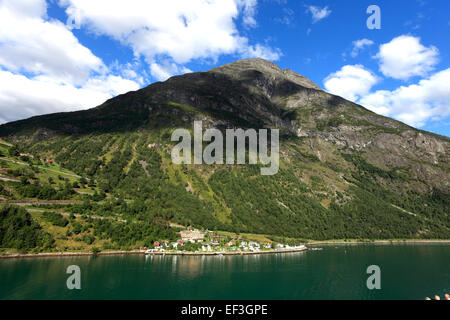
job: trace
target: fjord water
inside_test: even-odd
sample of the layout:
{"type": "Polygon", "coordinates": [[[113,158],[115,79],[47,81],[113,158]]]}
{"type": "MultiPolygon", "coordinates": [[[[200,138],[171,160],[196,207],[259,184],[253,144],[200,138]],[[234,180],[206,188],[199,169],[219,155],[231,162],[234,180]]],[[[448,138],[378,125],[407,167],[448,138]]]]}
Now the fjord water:
{"type": "Polygon", "coordinates": [[[450,245],[442,244],[410,245],[324,245],[322,250],[313,250],[297,253],[244,256],[126,256],[70,257],[0,260],[0,299],[422,299],[426,296],[450,292],[450,245]],[[66,270],[69,265],[78,265],[81,269],[81,290],[68,290],[66,284],[67,277],[66,270]],[[381,290],[369,290],[365,284],[369,275],[365,271],[369,265],[378,265],[381,269],[381,290]]]}

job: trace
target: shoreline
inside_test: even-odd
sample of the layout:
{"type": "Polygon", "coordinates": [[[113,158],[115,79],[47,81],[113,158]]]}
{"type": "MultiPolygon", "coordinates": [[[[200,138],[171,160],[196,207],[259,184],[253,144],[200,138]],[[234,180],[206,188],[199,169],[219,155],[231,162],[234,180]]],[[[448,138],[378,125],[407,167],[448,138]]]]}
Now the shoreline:
{"type": "Polygon", "coordinates": [[[0,260],[5,259],[33,258],[59,257],[67,257],[88,256],[92,256],[96,255],[99,256],[104,255],[102,256],[115,255],[132,255],[145,254],[144,252],[138,251],[106,251],[104,252],[100,252],[95,254],[91,252],[53,252],[47,253],[25,254],[20,254],[0,255],[0,260]]]}
{"type": "Polygon", "coordinates": [[[220,256],[251,255],[269,254],[284,253],[292,253],[306,251],[309,249],[305,247],[303,248],[296,248],[280,250],[276,250],[254,251],[248,251],[226,252],[158,252],[146,253],[146,255],[180,255],[185,256],[183,255],[190,256],[220,256]]]}
{"type": "Polygon", "coordinates": [[[35,258],[58,257],[66,257],[89,256],[100,256],[123,255],[138,255],[161,256],[169,255],[190,256],[231,256],[254,255],[265,254],[288,253],[292,253],[306,251],[309,249],[306,247],[304,248],[291,249],[281,250],[271,250],[252,252],[253,251],[243,252],[186,252],[178,251],[156,252],[146,253],[148,252],[135,250],[136,251],[110,251],[100,252],[96,254],[89,252],[60,252],[48,253],[24,254],[0,255],[0,260],[5,259],[35,258]]]}
{"type": "Polygon", "coordinates": [[[366,244],[377,244],[381,245],[386,244],[388,245],[393,244],[450,244],[450,240],[427,240],[414,239],[410,240],[369,240],[365,241],[357,240],[336,240],[314,241],[306,243],[307,246],[316,245],[329,245],[333,244],[340,245],[346,244],[349,245],[353,244],[357,245],[366,244]]]}
{"type": "Polygon", "coordinates": [[[450,240],[373,240],[375,241],[343,240],[330,240],[326,241],[317,241],[305,243],[305,248],[278,250],[270,250],[253,252],[251,251],[246,252],[242,251],[236,252],[186,252],[178,251],[156,252],[147,253],[144,251],[137,250],[127,251],[106,251],[95,254],[91,252],[54,252],[30,254],[14,254],[4,255],[0,254],[0,260],[5,259],[36,258],[70,257],[89,256],[101,256],[124,255],[140,255],[163,256],[168,255],[191,256],[234,256],[253,255],[266,254],[289,253],[303,252],[308,250],[308,246],[327,245],[368,245],[372,244],[379,245],[408,244],[450,244],[450,240]]]}

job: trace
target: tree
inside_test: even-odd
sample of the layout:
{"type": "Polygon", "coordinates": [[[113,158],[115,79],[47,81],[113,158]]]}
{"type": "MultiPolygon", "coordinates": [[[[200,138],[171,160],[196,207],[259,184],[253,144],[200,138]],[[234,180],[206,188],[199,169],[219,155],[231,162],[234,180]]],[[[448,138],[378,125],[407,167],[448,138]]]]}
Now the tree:
{"type": "Polygon", "coordinates": [[[24,186],[29,184],[27,177],[23,176],[22,177],[21,175],[20,180],[21,185],[25,185],[24,186]]]}
{"type": "Polygon", "coordinates": [[[82,177],[79,179],[79,184],[82,186],[86,186],[84,185],[88,184],[88,182],[86,178],[82,177]]]}
{"type": "Polygon", "coordinates": [[[38,196],[39,199],[48,200],[50,200],[54,198],[56,194],[56,191],[49,185],[44,185],[40,190],[38,196]]]}
{"type": "Polygon", "coordinates": [[[54,239],[46,232],[44,232],[40,226],[25,209],[14,207],[2,207],[0,210],[0,248],[15,248],[25,252],[31,249],[51,249],[54,245],[54,239]]]}
{"type": "Polygon", "coordinates": [[[18,155],[19,153],[19,152],[16,146],[11,146],[13,147],[10,147],[8,151],[9,155],[9,156],[14,157],[18,155]]]}

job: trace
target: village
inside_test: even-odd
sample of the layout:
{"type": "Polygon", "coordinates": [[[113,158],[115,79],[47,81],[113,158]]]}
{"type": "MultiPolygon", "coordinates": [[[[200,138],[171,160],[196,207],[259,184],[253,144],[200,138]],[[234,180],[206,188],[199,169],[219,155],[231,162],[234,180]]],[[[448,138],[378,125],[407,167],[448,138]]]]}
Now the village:
{"type": "Polygon", "coordinates": [[[156,241],[153,248],[140,248],[147,254],[185,254],[183,253],[192,254],[250,254],[261,253],[284,252],[293,252],[307,250],[305,245],[292,246],[285,244],[277,244],[270,242],[261,243],[257,241],[252,241],[244,239],[233,238],[215,233],[211,231],[200,231],[196,229],[189,229],[180,231],[180,238],[177,242],[160,241],[156,241]]]}

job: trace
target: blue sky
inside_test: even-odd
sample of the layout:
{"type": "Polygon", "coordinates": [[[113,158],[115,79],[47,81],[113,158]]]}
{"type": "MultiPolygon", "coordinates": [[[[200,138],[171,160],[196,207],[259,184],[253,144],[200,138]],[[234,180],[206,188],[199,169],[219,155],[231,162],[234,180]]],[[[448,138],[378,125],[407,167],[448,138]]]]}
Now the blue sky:
{"type": "Polygon", "coordinates": [[[144,87],[156,81],[163,81],[172,75],[205,70],[243,58],[261,57],[274,61],[282,68],[289,68],[309,78],[326,90],[361,104],[375,112],[395,118],[421,129],[450,136],[450,15],[450,2],[446,0],[398,0],[394,1],[332,0],[291,1],[287,0],[126,0],[0,0],[0,122],[7,122],[39,114],[90,108],[115,95],[144,87]],[[366,11],[369,5],[379,5],[381,13],[381,29],[368,30],[366,22],[370,15],[366,11]]]}

